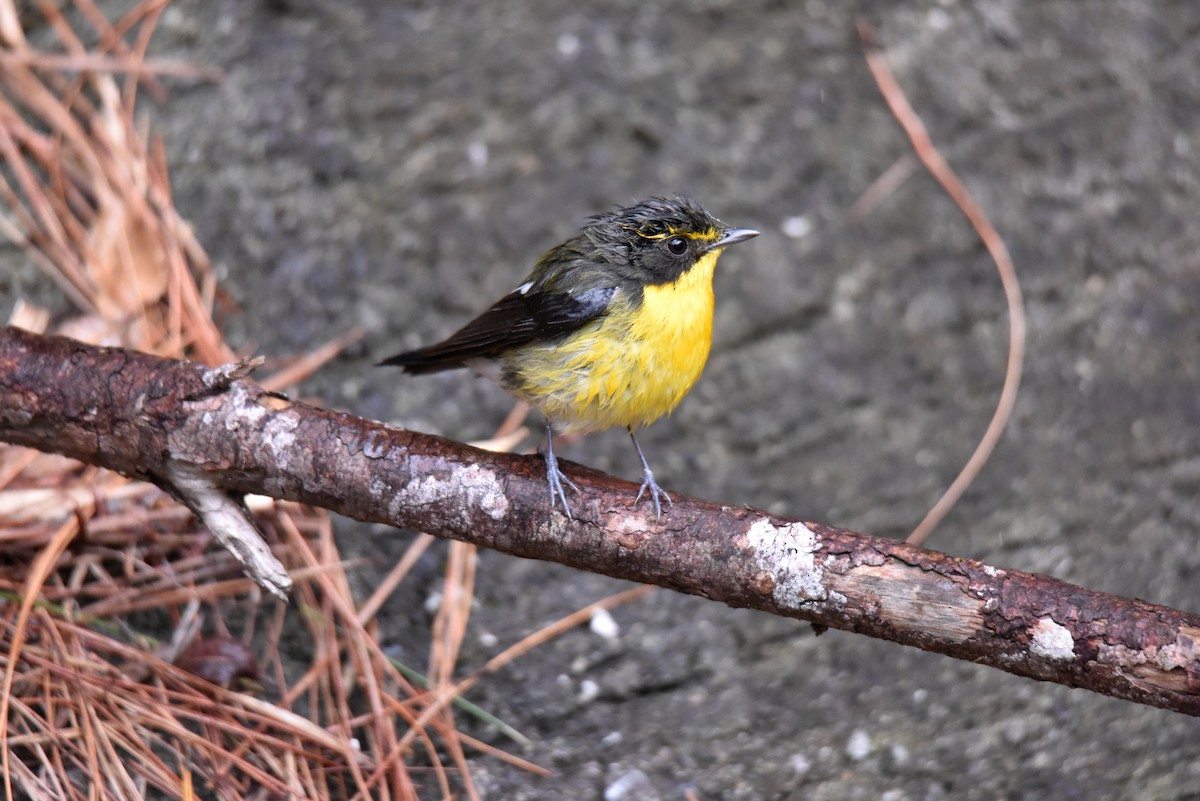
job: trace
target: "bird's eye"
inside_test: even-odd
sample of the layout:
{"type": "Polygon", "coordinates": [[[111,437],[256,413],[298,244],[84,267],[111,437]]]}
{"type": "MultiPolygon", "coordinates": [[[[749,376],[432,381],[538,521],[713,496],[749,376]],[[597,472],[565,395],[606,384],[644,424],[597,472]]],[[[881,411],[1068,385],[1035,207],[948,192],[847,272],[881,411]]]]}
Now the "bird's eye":
{"type": "Polygon", "coordinates": [[[675,255],[682,255],[688,250],[688,241],[682,237],[673,237],[667,241],[666,245],[669,252],[675,255]]]}

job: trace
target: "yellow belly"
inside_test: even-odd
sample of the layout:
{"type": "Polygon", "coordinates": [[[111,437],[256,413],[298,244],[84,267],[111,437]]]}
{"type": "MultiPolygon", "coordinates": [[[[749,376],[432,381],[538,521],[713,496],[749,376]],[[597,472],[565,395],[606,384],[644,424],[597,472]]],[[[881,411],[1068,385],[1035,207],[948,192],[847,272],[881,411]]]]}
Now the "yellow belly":
{"type": "Polygon", "coordinates": [[[630,313],[629,297],[614,296],[609,312],[560,343],[526,346],[502,360],[504,373],[517,379],[506,387],[512,393],[538,407],[561,431],[592,432],[615,426],[632,427],[644,426],[674,409],[699,378],[710,352],[713,305],[712,276],[718,253],[705,255],[675,283],[645,287],[642,306],[630,313]]]}

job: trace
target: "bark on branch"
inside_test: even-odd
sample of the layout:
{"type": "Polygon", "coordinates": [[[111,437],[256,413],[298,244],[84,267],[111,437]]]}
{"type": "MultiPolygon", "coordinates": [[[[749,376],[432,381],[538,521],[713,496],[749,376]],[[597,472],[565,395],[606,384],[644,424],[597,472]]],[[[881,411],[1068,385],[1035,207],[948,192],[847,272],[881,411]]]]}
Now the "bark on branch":
{"type": "Polygon", "coordinates": [[[678,496],[661,521],[629,507],[632,484],[573,464],[569,472],[580,488],[570,520],[549,508],[541,458],[481,451],[459,443],[289,401],[229,372],[219,381],[208,367],[117,349],[104,349],[9,328],[0,332],[0,440],[58,453],[144,479],[186,496],[172,483],[182,467],[191,482],[201,476],[230,495],[254,493],[320,506],[356,519],[418,529],[524,557],[540,559],[890,640],[1047,681],[1200,716],[1200,616],[1144,602],[1092,591],[1053,578],[1005,569],[836,528],[678,496]]]}

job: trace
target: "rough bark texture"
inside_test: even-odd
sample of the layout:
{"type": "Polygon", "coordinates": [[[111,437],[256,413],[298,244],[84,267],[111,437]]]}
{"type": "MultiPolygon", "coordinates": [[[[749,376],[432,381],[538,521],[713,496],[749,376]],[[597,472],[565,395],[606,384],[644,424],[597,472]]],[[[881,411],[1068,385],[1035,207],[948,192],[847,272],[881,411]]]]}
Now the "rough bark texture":
{"type": "Polygon", "coordinates": [[[246,380],[227,381],[203,366],[8,329],[0,335],[0,440],[63,454],[171,488],[168,473],[179,464],[191,465],[229,493],[259,493],[327,508],[356,519],[420,529],[520,556],[545,560],[877,637],[1017,673],[1193,715],[1200,715],[1200,616],[1140,601],[1092,591],[1045,576],[1003,569],[853,532],[679,496],[660,522],[631,505],[634,485],[574,464],[566,469],[580,487],[570,520],[549,508],[541,458],[484,452],[455,442],[289,401],[246,380]]]}

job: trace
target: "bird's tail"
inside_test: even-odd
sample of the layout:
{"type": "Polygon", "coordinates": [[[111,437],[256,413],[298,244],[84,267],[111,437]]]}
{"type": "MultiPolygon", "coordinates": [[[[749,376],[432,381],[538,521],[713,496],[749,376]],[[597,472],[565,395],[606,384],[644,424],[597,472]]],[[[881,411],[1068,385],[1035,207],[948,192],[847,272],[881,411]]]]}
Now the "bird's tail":
{"type": "Polygon", "coordinates": [[[400,366],[407,373],[416,375],[434,373],[454,369],[463,368],[467,366],[462,359],[445,353],[437,344],[428,347],[396,354],[377,363],[376,366],[400,366]]]}

